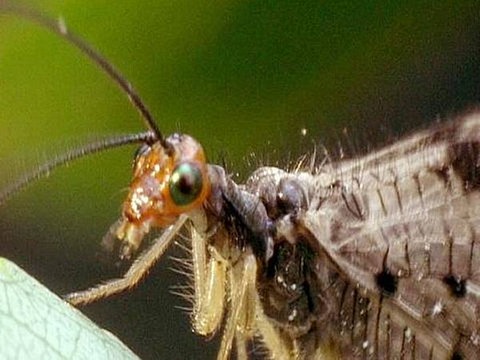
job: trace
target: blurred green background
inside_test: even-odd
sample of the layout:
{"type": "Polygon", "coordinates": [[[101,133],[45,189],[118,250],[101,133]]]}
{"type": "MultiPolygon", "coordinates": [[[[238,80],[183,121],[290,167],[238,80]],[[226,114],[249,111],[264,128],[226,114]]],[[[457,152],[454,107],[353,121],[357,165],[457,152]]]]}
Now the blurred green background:
{"type": "MultiPolygon", "coordinates": [[[[154,113],[164,133],[180,131],[193,135],[203,143],[212,162],[225,162],[229,171],[243,179],[260,164],[286,164],[317,144],[327,144],[335,154],[341,142],[348,153],[363,152],[407,132],[480,103],[480,5],[479,1],[397,2],[371,1],[356,2],[342,1],[119,1],[41,0],[31,5],[53,16],[63,16],[69,28],[84,37],[111,60],[135,86],[154,113]]],[[[112,82],[75,49],[44,29],[13,17],[0,15],[0,185],[8,185],[21,173],[65,150],[99,136],[145,130],[136,112],[112,82]]],[[[97,260],[100,239],[117,216],[129,181],[133,146],[81,160],[34,184],[0,208],[0,255],[9,257],[58,293],[81,289],[118,274],[120,270],[97,260]]],[[[169,287],[186,280],[168,269],[173,265],[166,257],[141,286],[132,292],[85,308],[86,314],[114,333],[144,359],[214,358],[218,344],[192,335],[186,314],[175,307],[189,305],[169,292],[169,287]]]]}

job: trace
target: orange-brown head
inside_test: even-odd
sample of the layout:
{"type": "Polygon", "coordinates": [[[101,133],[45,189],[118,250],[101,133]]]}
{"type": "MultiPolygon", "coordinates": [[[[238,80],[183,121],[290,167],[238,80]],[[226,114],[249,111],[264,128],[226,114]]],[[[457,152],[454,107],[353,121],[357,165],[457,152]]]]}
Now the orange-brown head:
{"type": "Polygon", "coordinates": [[[116,235],[124,244],[122,251],[122,256],[127,257],[138,248],[145,234],[153,227],[164,227],[170,225],[181,215],[201,206],[204,201],[210,193],[210,183],[208,177],[206,159],[203,149],[197,141],[188,135],[175,134],[168,137],[166,141],[171,147],[167,150],[158,142],[151,145],[144,144],[138,151],[134,162],[133,179],[130,185],[128,197],[123,205],[123,217],[116,231],[116,235]]]}

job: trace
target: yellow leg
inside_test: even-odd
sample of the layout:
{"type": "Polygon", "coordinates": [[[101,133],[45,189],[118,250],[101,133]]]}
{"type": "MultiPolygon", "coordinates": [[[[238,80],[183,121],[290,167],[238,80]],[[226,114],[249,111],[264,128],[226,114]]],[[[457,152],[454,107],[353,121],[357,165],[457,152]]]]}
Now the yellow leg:
{"type": "Polygon", "coordinates": [[[253,254],[247,253],[242,256],[242,261],[239,261],[232,270],[231,276],[236,278],[230,280],[230,293],[231,297],[230,306],[230,311],[226,320],[224,332],[219,352],[217,358],[219,360],[227,360],[232,347],[233,340],[238,330],[242,328],[243,322],[248,318],[245,312],[247,311],[251,311],[251,309],[246,309],[246,305],[249,303],[248,298],[255,295],[251,295],[252,288],[255,292],[256,270],[256,260],[253,254]],[[237,279],[234,271],[239,269],[242,271],[237,279]]]}
{"type": "Polygon", "coordinates": [[[293,344],[286,340],[274,326],[270,320],[265,315],[261,306],[260,300],[257,294],[256,319],[256,326],[258,330],[262,337],[264,343],[269,352],[272,359],[295,359],[295,354],[293,344]]]}
{"type": "Polygon", "coordinates": [[[134,286],[146,275],[148,271],[159,259],[167,249],[188,217],[182,214],[175,224],[167,228],[159,238],[155,240],[152,246],[138,257],[127,272],[122,278],[114,279],[107,282],[83,291],[75,292],[66,295],[65,299],[73,305],[81,305],[90,303],[98,300],[124,291],[134,286]]]}
{"type": "Polygon", "coordinates": [[[194,305],[192,317],[192,324],[196,332],[201,335],[208,336],[214,333],[220,326],[225,305],[226,263],[216,251],[207,245],[207,227],[205,218],[203,213],[197,213],[192,216],[193,225],[192,230],[192,253],[194,280],[194,305]]]}
{"type": "Polygon", "coordinates": [[[249,339],[239,332],[237,332],[235,336],[237,360],[248,360],[247,345],[247,343],[249,339]]]}

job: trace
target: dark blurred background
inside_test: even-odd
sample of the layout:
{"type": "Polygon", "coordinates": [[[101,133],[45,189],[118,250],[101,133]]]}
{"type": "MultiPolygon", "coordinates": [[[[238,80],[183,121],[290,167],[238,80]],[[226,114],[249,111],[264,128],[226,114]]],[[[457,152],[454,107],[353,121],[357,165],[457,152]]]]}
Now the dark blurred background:
{"type": "MultiPolygon", "coordinates": [[[[259,164],[284,164],[323,142],[336,151],[339,141],[351,152],[365,151],[432,122],[480,104],[480,5],[478,1],[397,2],[371,1],[355,2],[345,1],[143,1],[42,1],[31,5],[55,17],[61,15],[70,29],[77,32],[107,56],[139,90],[166,134],[179,130],[193,135],[203,143],[212,162],[222,162],[242,180],[259,164]]],[[[0,15],[0,186],[8,185],[21,173],[70,148],[102,135],[144,131],[137,113],[113,83],[74,48],[44,29],[10,16],[0,15]]],[[[9,257],[58,294],[80,289],[119,274],[119,268],[97,261],[100,238],[117,218],[129,179],[134,147],[126,147],[79,161],[30,186],[0,209],[0,256],[9,257]]],[[[175,307],[189,305],[168,291],[171,286],[186,280],[168,269],[174,265],[165,257],[144,283],[132,292],[84,308],[84,312],[102,327],[108,328],[144,359],[214,358],[218,344],[192,335],[187,314],[175,307]]]]}

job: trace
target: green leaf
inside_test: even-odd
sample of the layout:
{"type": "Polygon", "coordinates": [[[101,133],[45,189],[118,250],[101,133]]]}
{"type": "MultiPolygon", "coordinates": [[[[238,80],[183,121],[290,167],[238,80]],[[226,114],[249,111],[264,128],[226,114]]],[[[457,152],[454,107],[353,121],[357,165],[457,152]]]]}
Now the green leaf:
{"type": "Polygon", "coordinates": [[[108,331],[101,329],[76,309],[54,294],[12,262],[0,257],[0,359],[139,359],[136,355],[108,331]]]}

